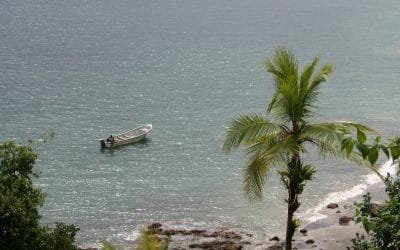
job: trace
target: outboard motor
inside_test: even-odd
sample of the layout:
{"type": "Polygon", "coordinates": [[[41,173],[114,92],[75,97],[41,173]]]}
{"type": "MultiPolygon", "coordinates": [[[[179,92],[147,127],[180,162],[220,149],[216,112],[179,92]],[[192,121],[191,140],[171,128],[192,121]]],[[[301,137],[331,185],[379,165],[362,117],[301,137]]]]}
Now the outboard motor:
{"type": "Polygon", "coordinates": [[[101,143],[101,147],[104,148],[106,145],[104,140],[103,139],[99,142],[101,143]]]}

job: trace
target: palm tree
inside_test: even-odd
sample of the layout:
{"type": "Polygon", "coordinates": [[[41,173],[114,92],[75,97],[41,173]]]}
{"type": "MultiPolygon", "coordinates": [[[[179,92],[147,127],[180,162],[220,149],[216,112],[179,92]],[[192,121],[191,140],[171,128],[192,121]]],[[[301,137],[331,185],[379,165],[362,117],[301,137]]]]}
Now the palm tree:
{"type": "Polygon", "coordinates": [[[297,60],[291,51],[283,48],[277,48],[273,58],[264,60],[266,70],[273,75],[275,91],[267,108],[267,115],[275,119],[270,121],[267,116],[256,114],[242,115],[233,120],[227,130],[223,145],[223,151],[228,152],[236,149],[240,146],[244,146],[249,159],[245,170],[243,183],[245,193],[251,201],[262,197],[263,186],[271,167],[279,167],[278,173],[284,186],[288,190],[287,207],[286,249],[292,249],[292,237],[300,222],[294,218],[294,214],[300,205],[299,198],[307,181],[312,179],[315,170],[311,165],[303,163],[302,154],[306,153],[306,145],[310,144],[316,147],[322,155],[345,157],[362,164],[362,157],[353,152],[343,153],[342,141],[345,134],[356,132],[362,134],[373,130],[363,125],[350,122],[331,122],[311,123],[311,119],[315,113],[315,103],[318,97],[320,84],[326,81],[333,69],[333,65],[325,64],[316,72],[318,61],[317,56],[310,64],[305,66],[300,74],[297,60]]]}

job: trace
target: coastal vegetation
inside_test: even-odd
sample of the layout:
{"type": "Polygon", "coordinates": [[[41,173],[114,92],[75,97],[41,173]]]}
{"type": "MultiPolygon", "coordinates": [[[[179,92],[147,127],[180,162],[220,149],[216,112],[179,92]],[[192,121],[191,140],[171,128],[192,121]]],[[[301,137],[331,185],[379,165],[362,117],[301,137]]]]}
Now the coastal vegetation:
{"type": "Polygon", "coordinates": [[[285,200],[287,204],[287,216],[285,248],[292,249],[292,238],[300,223],[294,216],[300,205],[299,197],[305,188],[306,182],[312,179],[316,170],[313,166],[304,162],[303,157],[309,146],[313,146],[324,156],[342,157],[363,165],[363,156],[348,146],[344,150],[342,145],[347,136],[356,133],[361,136],[374,131],[364,125],[351,122],[320,122],[314,123],[313,117],[315,113],[317,100],[321,84],[327,81],[328,77],[333,72],[333,65],[327,63],[317,70],[319,60],[316,56],[312,62],[299,71],[298,61],[290,50],[283,48],[277,48],[273,57],[264,61],[265,69],[272,75],[275,90],[264,114],[241,115],[233,119],[227,130],[223,144],[223,151],[230,152],[243,146],[248,157],[248,162],[245,168],[243,181],[244,191],[250,201],[262,198],[263,188],[270,170],[274,167],[278,168],[277,172],[289,196],[285,200]]]}
{"type": "MultiPolygon", "coordinates": [[[[132,249],[137,250],[168,250],[169,248],[169,238],[164,239],[160,239],[157,235],[154,229],[150,228],[142,228],[140,232],[140,235],[135,245],[132,249]]],[[[102,241],[102,245],[101,250],[118,250],[119,248],[111,243],[106,241],[102,241]]]]}
{"type": "Polygon", "coordinates": [[[39,178],[38,173],[33,168],[37,159],[38,155],[31,145],[18,145],[11,141],[0,144],[0,249],[9,250],[19,249],[20,250],[36,249],[41,250],[51,250],[55,249],[72,250],[77,249],[75,242],[75,236],[79,229],[74,225],[68,225],[61,223],[56,223],[55,227],[43,226],[39,223],[40,218],[39,209],[44,204],[45,196],[41,189],[33,185],[32,178],[39,178]]]}
{"type": "MultiPolygon", "coordinates": [[[[382,204],[372,203],[372,196],[368,193],[363,196],[363,201],[356,206],[356,222],[362,224],[368,236],[356,234],[356,238],[352,240],[353,244],[352,249],[357,250],[374,249],[388,249],[392,250],[400,249],[400,173],[399,169],[395,178],[388,173],[384,180],[385,186],[385,191],[388,197],[382,204]]],[[[381,152],[385,154],[388,159],[393,161],[393,165],[399,167],[400,163],[400,137],[392,138],[387,145],[380,142],[381,140],[378,136],[372,145],[366,144],[366,137],[358,137],[357,140],[345,139],[343,146],[354,144],[359,152],[372,164],[376,162],[381,152]]]]}

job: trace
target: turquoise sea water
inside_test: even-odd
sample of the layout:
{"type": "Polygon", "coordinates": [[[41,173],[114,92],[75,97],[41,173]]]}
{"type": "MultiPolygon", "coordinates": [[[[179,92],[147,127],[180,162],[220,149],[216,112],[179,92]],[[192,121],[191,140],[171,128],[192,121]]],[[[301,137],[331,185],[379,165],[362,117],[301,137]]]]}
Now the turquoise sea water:
{"type": "MultiPolygon", "coordinates": [[[[400,4],[396,1],[322,1],[318,0],[296,1],[227,1],[160,1],[88,1],[3,0],[0,4],[0,141],[11,140],[23,141],[51,131],[56,133],[55,140],[39,148],[40,157],[36,167],[43,173],[37,183],[48,195],[42,211],[44,224],[59,221],[77,224],[81,229],[77,240],[82,244],[91,245],[101,238],[122,244],[130,240],[141,225],[159,221],[173,225],[224,226],[241,228],[249,231],[270,233],[283,232],[285,194],[276,176],[272,175],[267,185],[264,200],[251,205],[244,199],[241,188],[241,176],[245,160],[241,152],[225,156],[221,151],[221,144],[226,126],[233,117],[242,113],[263,112],[272,90],[272,81],[263,68],[262,60],[273,53],[275,46],[291,47],[303,64],[319,54],[322,62],[333,62],[337,67],[330,80],[321,90],[317,120],[351,120],[366,123],[387,135],[399,134],[400,52],[400,4]],[[153,123],[153,131],[145,142],[112,150],[101,151],[97,139],[144,124],[153,123]]],[[[316,179],[309,183],[303,198],[302,211],[315,207],[334,191],[348,190],[362,182],[368,171],[338,162],[325,160],[310,156],[318,170],[316,179]]]]}

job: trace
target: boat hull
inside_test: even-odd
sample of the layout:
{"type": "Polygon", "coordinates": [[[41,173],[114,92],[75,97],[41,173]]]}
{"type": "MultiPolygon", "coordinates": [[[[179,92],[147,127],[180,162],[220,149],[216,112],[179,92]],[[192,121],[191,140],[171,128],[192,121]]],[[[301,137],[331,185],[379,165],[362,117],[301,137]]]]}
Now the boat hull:
{"type": "Polygon", "coordinates": [[[152,129],[152,125],[151,124],[147,124],[136,128],[126,132],[113,136],[112,135],[109,137],[105,139],[101,139],[100,142],[102,148],[112,148],[121,146],[131,144],[138,142],[142,140],[146,137],[148,133],[150,133],[152,129]]]}

